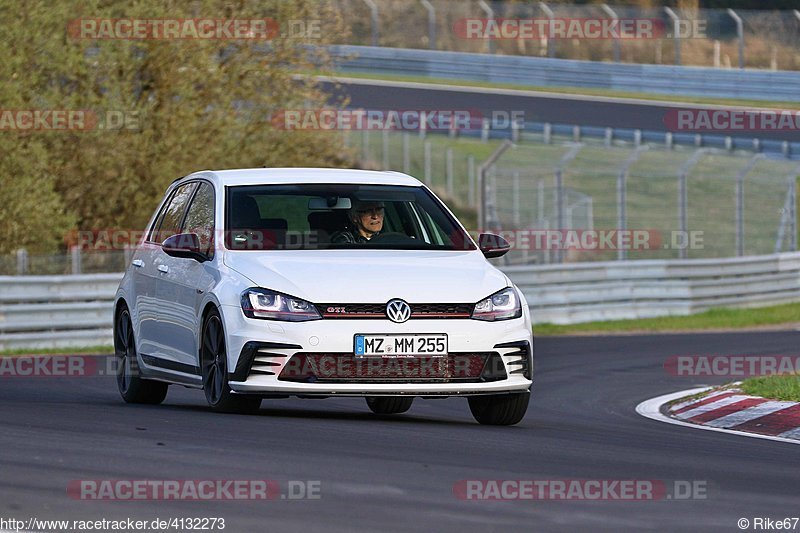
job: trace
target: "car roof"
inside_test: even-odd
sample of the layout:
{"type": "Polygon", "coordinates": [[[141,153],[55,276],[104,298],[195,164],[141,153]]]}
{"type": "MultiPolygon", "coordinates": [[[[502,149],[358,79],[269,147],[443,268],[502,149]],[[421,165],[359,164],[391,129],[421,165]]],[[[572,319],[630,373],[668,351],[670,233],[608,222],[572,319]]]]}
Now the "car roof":
{"type": "Polygon", "coordinates": [[[310,184],[319,183],[352,184],[393,185],[418,186],[423,185],[419,180],[403,173],[392,171],[377,171],[331,168],[252,168],[250,169],[207,170],[194,173],[175,182],[185,179],[203,177],[223,186],[278,184],[310,184]]]}

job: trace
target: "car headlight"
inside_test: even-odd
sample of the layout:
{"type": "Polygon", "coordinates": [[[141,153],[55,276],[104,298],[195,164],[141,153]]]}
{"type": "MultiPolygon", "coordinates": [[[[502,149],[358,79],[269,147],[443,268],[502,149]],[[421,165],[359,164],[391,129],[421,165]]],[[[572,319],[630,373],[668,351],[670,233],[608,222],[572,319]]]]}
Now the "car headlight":
{"type": "Polygon", "coordinates": [[[244,291],[241,298],[242,309],[246,317],[251,318],[297,322],[321,319],[320,315],[313,303],[266,289],[252,288],[244,291]]]}
{"type": "Polygon", "coordinates": [[[490,321],[498,321],[518,318],[522,316],[522,312],[520,299],[515,289],[510,286],[477,303],[474,308],[471,318],[479,320],[490,321]]]}

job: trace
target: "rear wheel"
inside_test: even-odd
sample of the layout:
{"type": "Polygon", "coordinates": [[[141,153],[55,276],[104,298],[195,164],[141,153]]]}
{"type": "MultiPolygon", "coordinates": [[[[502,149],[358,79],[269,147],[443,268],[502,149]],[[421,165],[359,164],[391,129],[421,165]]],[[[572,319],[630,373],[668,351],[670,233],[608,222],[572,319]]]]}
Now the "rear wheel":
{"type": "Polygon", "coordinates": [[[521,393],[504,394],[468,397],[469,406],[473,416],[480,424],[491,425],[514,425],[521,421],[525,414],[529,403],[530,395],[530,391],[521,393]]]}
{"type": "Polygon", "coordinates": [[[368,406],[373,413],[382,415],[397,414],[403,413],[409,410],[413,402],[414,397],[393,397],[371,396],[366,397],[366,402],[368,406]]]}
{"type": "Polygon", "coordinates": [[[140,377],[133,328],[129,310],[125,307],[119,314],[115,323],[114,342],[117,367],[116,372],[117,385],[122,398],[128,403],[159,404],[165,399],[169,384],[161,382],[144,379],[140,377]]]}
{"type": "Polygon", "coordinates": [[[207,401],[212,410],[220,412],[247,413],[254,413],[259,409],[261,402],[261,397],[257,396],[234,394],[228,385],[227,355],[224,331],[221,319],[216,310],[209,313],[204,322],[203,327],[201,353],[201,362],[203,386],[207,401]]]}

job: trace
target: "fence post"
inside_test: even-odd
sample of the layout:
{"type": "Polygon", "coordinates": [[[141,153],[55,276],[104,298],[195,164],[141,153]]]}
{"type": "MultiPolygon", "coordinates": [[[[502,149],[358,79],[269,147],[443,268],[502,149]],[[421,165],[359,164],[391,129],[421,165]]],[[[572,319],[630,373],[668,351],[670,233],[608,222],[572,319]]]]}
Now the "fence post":
{"type": "Polygon", "coordinates": [[[134,245],[127,242],[123,247],[123,259],[126,269],[130,264],[132,260],[134,245]]]}
{"type": "Polygon", "coordinates": [[[689,240],[688,233],[688,193],[687,184],[688,176],[691,170],[707,152],[707,149],[699,149],[693,154],[691,158],[684,163],[680,169],[678,187],[679,226],[683,246],[679,247],[679,259],[686,259],[688,254],[687,249],[689,240]]]}
{"type": "Polygon", "coordinates": [[[514,172],[513,175],[513,183],[512,181],[513,191],[512,205],[513,215],[514,229],[520,229],[521,224],[520,201],[520,176],[519,172],[514,172]]]}
{"type": "Polygon", "coordinates": [[[468,197],[467,202],[470,207],[475,205],[475,163],[474,156],[470,154],[467,158],[468,184],[468,197]]]}
{"type": "Polygon", "coordinates": [[[744,181],[747,174],[749,174],[758,162],[765,157],[761,154],[757,154],[750,160],[746,166],[737,173],[735,190],[736,198],[736,211],[735,215],[736,235],[736,256],[740,257],[744,255],[744,248],[745,244],[744,235],[745,210],[744,181]]]}
{"type": "Polygon", "coordinates": [[[28,273],[29,267],[29,258],[27,250],[23,248],[19,248],[16,253],[17,265],[17,275],[23,275],[28,273]]]}
{"type": "Polygon", "coordinates": [[[382,165],[384,171],[390,169],[389,152],[389,131],[386,129],[382,129],[382,165]]]}
{"type": "MultiPolygon", "coordinates": [[[[617,231],[621,232],[627,229],[627,212],[626,208],[627,196],[627,184],[628,172],[631,165],[638,160],[642,152],[648,150],[648,146],[643,146],[637,148],[623,163],[620,168],[617,178],[617,231]]],[[[620,246],[617,251],[617,260],[623,260],[627,259],[627,250],[620,246]]]]}
{"type": "Polygon", "coordinates": [[[410,149],[409,145],[410,139],[410,134],[407,132],[402,133],[403,167],[403,172],[409,175],[410,171],[410,149]]]}
{"type": "Polygon", "coordinates": [[[491,167],[502,155],[505,151],[513,145],[509,140],[504,140],[498,148],[483,162],[477,167],[478,192],[479,196],[478,217],[478,221],[479,231],[486,231],[487,227],[489,213],[488,204],[488,183],[486,174],[491,167]]]}
{"type": "MultiPolygon", "coordinates": [[[[554,41],[548,30],[547,39],[547,56],[551,58],[555,57],[555,52],[554,41]]],[[[546,15],[549,20],[555,18],[555,15],[551,8],[544,2],[539,2],[539,6],[546,15]]]]}
{"type": "Polygon", "coordinates": [[[82,273],[82,261],[81,250],[79,246],[75,245],[70,248],[71,256],[71,272],[73,275],[82,273]]]}
{"type": "Polygon", "coordinates": [[[453,150],[451,147],[447,147],[445,155],[446,161],[446,188],[448,197],[452,199],[454,194],[454,179],[453,156],[453,150]]]}
{"type": "MultiPolygon", "coordinates": [[[[566,165],[577,156],[583,145],[578,143],[573,145],[561,159],[558,164],[555,170],[555,209],[556,215],[557,231],[563,232],[565,228],[565,193],[563,181],[563,170],[566,165]]],[[[555,250],[555,262],[559,263],[563,262],[563,250],[559,248],[555,250]]]]}
{"type": "Polygon", "coordinates": [[[732,9],[728,8],[727,12],[731,18],[733,18],[736,24],[737,30],[738,43],[739,61],[739,69],[745,69],[744,46],[744,42],[743,21],[741,17],[732,9]]]}
{"type": "Polygon", "coordinates": [[[675,65],[681,65],[681,60],[680,23],[680,19],[677,15],[672,9],[668,7],[664,7],[665,11],[672,21],[673,23],[673,32],[675,47],[675,65]]]}
{"type": "MultiPolygon", "coordinates": [[[[493,9],[489,5],[485,0],[479,0],[478,3],[479,7],[483,10],[486,15],[488,19],[494,22],[495,16],[493,9]]],[[[495,47],[493,39],[487,39],[487,50],[489,54],[495,54],[495,47]]]]}
{"type": "Polygon", "coordinates": [[[434,7],[429,0],[421,0],[422,4],[427,11],[428,15],[428,27],[429,49],[434,51],[436,48],[436,13],[434,7]]]}
{"type": "Polygon", "coordinates": [[[431,184],[431,143],[428,139],[424,143],[424,175],[425,183],[430,186],[431,184]]]}
{"type": "MultiPolygon", "coordinates": [[[[621,55],[620,50],[619,35],[615,32],[613,39],[613,46],[614,62],[619,64],[621,55]]],[[[609,15],[614,21],[618,21],[619,18],[615,11],[606,4],[605,3],[601,5],[601,7],[605,13],[609,15]]]]}
{"type": "Polygon", "coordinates": [[[379,18],[378,7],[374,1],[375,0],[363,0],[370,10],[371,18],[371,46],[379,46],[379,28],[378,30],[379,18]]]}

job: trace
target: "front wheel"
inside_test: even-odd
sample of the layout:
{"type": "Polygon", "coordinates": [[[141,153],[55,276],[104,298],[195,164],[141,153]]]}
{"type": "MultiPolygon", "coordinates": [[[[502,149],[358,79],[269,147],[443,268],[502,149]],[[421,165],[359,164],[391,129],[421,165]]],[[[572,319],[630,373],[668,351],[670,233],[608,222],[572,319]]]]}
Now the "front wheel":
{"type": "Polygon", "coordinates": [[[521,421],[525,414],[529,403],[530,395],[530,391],[522,393],[516,393],[468,397],[469,406],[473,416],[478,423],[486,425],[514,425],[521,421]]]}
{"type": "Polygon", "coordinates": [[[126,307],[119,314],[115,323],[114,339],[116,363],[116,380],[120,394],[126,403],[159,404],[165,399],[169,384],[141,378],[138,363],[132,322],[129,311],[126,307]]]}
{"type": "Polygon", "coordinates": [[[224,330],[221,319],[217,311],[212,311],[205,320],[203,326],[201,353],[201,363],[203,387],[208,404],[213,411],[235,413],[252,413],[258,410],[261,402],[261,397],[257,396],[234,394],[228,385],[227,354],[224,330]]]}
{"type": "Polygon", "coordinates": [[[412,404],[414,397],[394,397],[368,396],[366,398],[366,402],[371,411],[376,414],[383,415],[398,414],[403,413],[409,410],[412,404]]]}

